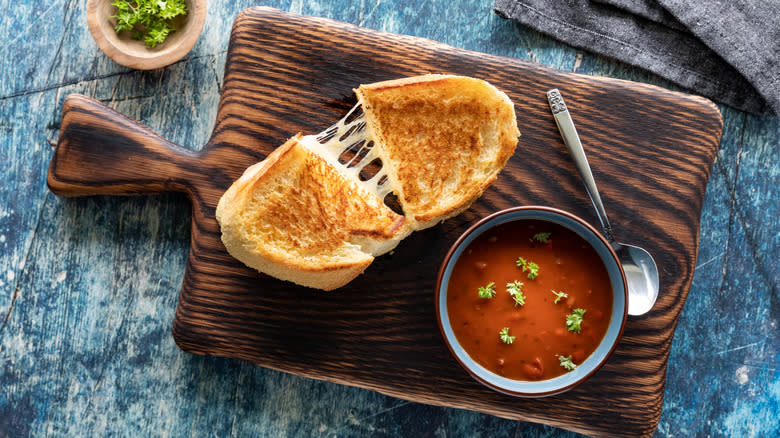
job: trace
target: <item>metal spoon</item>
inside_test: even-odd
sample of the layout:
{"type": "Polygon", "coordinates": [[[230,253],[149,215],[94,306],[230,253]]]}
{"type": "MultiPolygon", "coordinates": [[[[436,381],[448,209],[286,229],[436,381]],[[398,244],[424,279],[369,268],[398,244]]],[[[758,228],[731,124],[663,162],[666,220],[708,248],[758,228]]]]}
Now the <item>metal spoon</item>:
{"type": "Polygon", "coordinates": [[[582,177],[587,192],[597,212],[605,237],[615,251],[623,267],[628,287],[628,315],[641,315],[649,311],[653,306],[657,298],[659,290],[658,268],[652,256],[645,250],[639,247],[616,242],[613,237],[612,229],[598,191],[583,148],[568,110],[560,93],[556,88],[547,92],[548,100],[558,128],[582,177]]]}

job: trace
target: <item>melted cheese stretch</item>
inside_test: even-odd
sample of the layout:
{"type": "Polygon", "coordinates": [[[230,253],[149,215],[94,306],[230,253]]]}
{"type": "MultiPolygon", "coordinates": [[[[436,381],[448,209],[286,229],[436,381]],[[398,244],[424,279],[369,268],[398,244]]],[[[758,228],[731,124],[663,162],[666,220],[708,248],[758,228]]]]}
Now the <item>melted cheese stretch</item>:
{"type": "Polygon", "coordinates": [[[376,166],[375,159],[381,159],[378,149],[380,148],[372,134],[366,127],[366,120],[359,101],[344,118],[321,133],[316,135],[307,135],[300,140],[300,144],[325,160],[346,177],[356,183],[363,189],[375,195],[378,199],[383,200],[392,190],[392,186],[382,165],[371,178],[364,181],[360,178],[361,171],[367,166],[376,166]],[[348,151],[355,153],[349,161],[343,164],[340,159],[348,151]]]}

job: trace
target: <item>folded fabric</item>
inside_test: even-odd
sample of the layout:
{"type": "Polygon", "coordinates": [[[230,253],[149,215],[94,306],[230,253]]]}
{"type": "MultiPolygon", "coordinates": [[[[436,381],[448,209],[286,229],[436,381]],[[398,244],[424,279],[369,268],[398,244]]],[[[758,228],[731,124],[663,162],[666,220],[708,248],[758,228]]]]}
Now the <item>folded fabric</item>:
{"type": "Polygon", "coordinates": [[[701,2],[694,0],[495,0],[495,10],[500,16],[511,19],[576,47],[611,57],[652,72],[696,93],[745,111],[768,115],[780,115],[780,1],[734,0],[701,2]]]}

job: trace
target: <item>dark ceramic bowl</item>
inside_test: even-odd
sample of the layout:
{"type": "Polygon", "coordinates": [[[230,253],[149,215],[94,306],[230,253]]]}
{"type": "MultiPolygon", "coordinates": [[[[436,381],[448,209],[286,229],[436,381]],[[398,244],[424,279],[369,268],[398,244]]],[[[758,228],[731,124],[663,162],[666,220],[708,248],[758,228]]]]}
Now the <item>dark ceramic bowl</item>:
{"type": "Polygon", "coordinates": [[[585,221],[567,212],[547,207],[517,207],[501,211],[482,219],[466,231],[455,243],[443,261],[437,281],[436,308],[437,317],[443,338],[455,358],[476,380],[497,391],[515,396],[528,397],[542,397],[556,394],[569,390],[587,379],[603,366],[614,350],[621,337],[627,316],[627,289],[624,273],[616,255],[604,237],[585,221]],[[527,381],[510,379],[497,374],[482,366],[469,355],[459,343],[452,329],[447,306],[447,294],[450,276],[457,261],[463,252],[475,238],[494,227],[508,222],[523,220],[539,220],[555,223],[575,232],[593,247],[607,271],[612,287],[613,296],[611,317],[606,333],[594,352],[573,370],[561,376],[545,380],[527,381]]]}

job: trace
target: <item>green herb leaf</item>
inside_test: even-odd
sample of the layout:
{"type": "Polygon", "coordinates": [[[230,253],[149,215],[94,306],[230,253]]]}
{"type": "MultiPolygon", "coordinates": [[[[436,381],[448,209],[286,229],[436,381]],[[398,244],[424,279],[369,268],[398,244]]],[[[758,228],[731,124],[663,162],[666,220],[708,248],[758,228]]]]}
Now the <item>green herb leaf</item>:
{"type": "Polygon", "coordinates": [[[564,368],[569,371],[576,369],[577,365],[573,363],[572,358],[572,356],[565,356],[559,355],[558,358],[559,358],[560,366],[564,368]]]}
{"type": "Polygon", "coordinates": [[[578,308],[573,310],[572,314],[566,316],[566,325],[568,330],[577,333],[581,333],[581,324],[583,320],[583,317],[586,311],[585,309],[578,308]]]}
{"type": "Polygon", "coordinates": [[[535,263],[533,262],[529,262],[528,265],[529,272],[528,277],[530,279],[534,279],[538,276],[539,266],[535,263]]]}
{"type": "Polygon", "coordinates": [[[499,333],[501,341],[507,344],[512,344],[516,338],[515,336],[510,336],[509,333],[509,328],[505,326],[499,333]]]}
{"type": "Polygon", "coordinates": [[[527,278],[531,279],[535,279],[538,275],[539,271],[539,267],[536,263],[527,261],[520,256],[516,261],[516,265],[522,268],[523,272],[528,272],[527,278]]]}
{"type": "Polygon", "coordinates": [[[148,47],[154,47],[164,41],[175,29],[172,19],[188,14],[185,0],[115,0],[112,4],[116,9],[116,13],[111,17],[116,21],[115,30],[118,34],[124,31],[130,31],[134,39],[143,39],[148,47]]]}
{"type": "Polygon", "coordinates": [[[553,290],[550,291],[556,296],[556,297],[554,301],[555,304],[559,303],[560,300],[564,298],[568,298],[568,294],[567,294],[564,292],[557,292],[553,290]]]}
{"type": "Polygon", "coordinates": [[[496,293],[496,291],[494,287],[494,282],[490,282],[489,284],[483,287],[479,287],[478,292],[478,296],[481,298],[485,299],[489,299],[494,297],[496,293]]]}
{"type": "Polygon", "coordinates": [[[145,38],[146,45],[152,48],[161,43],[166,39],[172,28],[162,26],[158,28],[151,28],[145,38]]]}
{"type": "Polygon", "coordinates": [[[526,297],[523,295],[522,291],[523,283],[518,281],[514,281],[514,282],[506,284],[507,291],[513,299],[515,303],[515,306],[524,306],[526,297]]]}
{"type": "Polygon", "coordinates": [[[548,242],[551,235],[551,232],[541,232],[533,235],[533,237],[529,240],[532,241],[537,241],[542,243],[546,243],[548,242]]]}

